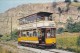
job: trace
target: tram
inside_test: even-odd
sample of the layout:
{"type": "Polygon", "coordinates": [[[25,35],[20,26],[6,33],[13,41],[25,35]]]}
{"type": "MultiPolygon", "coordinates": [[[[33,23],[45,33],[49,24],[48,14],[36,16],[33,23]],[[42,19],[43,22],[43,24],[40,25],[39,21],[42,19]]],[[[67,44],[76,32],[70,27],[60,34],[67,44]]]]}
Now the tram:
{"type": "Polygon", "coordinates": [[[18,40],[18,44],[27,46],[36,47],[56,47],[56,25],[54,21],[52,20],[54,20],[52,16],[53,14],[54,13],[46,12],[38,12],[33,14],[32,14],[28,16],[20,18],[21,19],[17,19],[19,20],[19,25],[18,29],[19,31],[18,40]]]}

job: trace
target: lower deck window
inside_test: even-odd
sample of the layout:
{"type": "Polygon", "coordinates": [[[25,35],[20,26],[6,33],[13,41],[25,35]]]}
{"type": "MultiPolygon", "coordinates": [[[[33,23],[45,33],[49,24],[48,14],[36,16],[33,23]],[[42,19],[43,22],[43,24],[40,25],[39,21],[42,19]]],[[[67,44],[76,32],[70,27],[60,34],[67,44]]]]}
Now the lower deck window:
{"type": "Polygon", "coordinates": [[[37,36],[37,32],[35,30],[33,33],[33,36],[37,36]]]}
{"type": "Polygon", "coordinates": [[[26,32],[22,32],[22,35],[20,36],[26,36],[26,32]]]}
{"type": "Polygon", "coordinates": [[[47,32],[47,37],[55,37],[55,29],[49,29],[47,32]]]}

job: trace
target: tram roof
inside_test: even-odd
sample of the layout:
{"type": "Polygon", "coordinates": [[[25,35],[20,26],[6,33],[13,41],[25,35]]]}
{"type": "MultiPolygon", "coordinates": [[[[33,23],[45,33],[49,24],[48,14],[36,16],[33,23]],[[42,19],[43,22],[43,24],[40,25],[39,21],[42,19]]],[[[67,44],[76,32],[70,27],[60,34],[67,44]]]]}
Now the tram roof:
{"type": "Polygon", "coordinates": [[[46,12],[38,12],[37,15],[44,16],[49,16],[54,13],[46,12]]]}
{"type": "Polygon", "coordinates": [[[54,13],[48,12],[39,12],[37,13],[36,13],[29,15],[25,17],[20,18],[19,20],[25,18],[29,18],[29,17],[34,15],[39,16],[49,16],[54,13]]]}

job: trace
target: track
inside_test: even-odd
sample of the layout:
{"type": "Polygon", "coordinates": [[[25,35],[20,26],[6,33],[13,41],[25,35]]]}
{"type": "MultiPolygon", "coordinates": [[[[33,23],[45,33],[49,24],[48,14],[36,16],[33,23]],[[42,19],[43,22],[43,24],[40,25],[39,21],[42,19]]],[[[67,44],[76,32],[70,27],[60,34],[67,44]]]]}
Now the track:
{"type": "Polygon", "coordinates": [[[37,53],[75,53],[73,52],[65,51],[65,50],[53,49],[38,49],[29,47],[19,46],[18,47],[18,48],[23,49],[24,49],[36,52],[37,53]]]}
{"type": "Polygon", "coordinates": [[[55,49],[48,49],[46,50],[51,52],[58,53],[75,53],[73,52],[63,50],[55,49]]]}

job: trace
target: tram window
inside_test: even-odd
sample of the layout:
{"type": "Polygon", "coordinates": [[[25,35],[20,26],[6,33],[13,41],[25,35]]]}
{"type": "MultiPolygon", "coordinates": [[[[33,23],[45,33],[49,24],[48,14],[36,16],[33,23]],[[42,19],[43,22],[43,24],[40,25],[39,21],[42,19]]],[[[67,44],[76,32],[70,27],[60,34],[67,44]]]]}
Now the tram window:
{"type": "Polygon", "coordinates": [[[50,21],[54,20],[52,18],[52,16],[49,16],[48,20],[50,21]]]}
{"type": "Polygon", "coordinates": [[[54,36],[54,31],[55,30],[51,29],[51,36],[54,36]]]}
{"type": "Polygon", "coordinates": [[[47,37],[55,37],[55,30],[53,29],[49,29],[47,32],[47,37]]]}
{"type": "Polygon", "coordinates": [[[27,36],[31,36],[30,37],[33,35],[33,31],[28,31],[27,34],[27,36]]]}
{"type": "Polygon", "coordinates": [[[55,29],[51,29],[51,37],[55,37],[55,29]]]}
{"type": "Polygon", "coordinates": [[[33,36],[33,31],[30,31],[30,35],[33,36]]]}
{"type": "Polygon", "coordinates": [[[42,19],[44,22],[45,18],[46,17],[41,17],[41,21],[42,19]]]}
{"type": "Polygon", "coordinates": [[[23,22],[21,21],[19,21],[19,24],[23,24],[23,22]]]}
{"type": "Polygon", "coordinates": [[[37,32],[35,31],[33,31],[33,36],[37,36],[37,32]]]}
{"type": "Polygon", "coordinates": [[[31,36],[30,30],[28,36],[31,36]]]}
{"type": "Polygon", "coordinates": [[[36,16],[38,17],[37,20],[37,21],[41,21],[42,19],[42,17],[40,16],[36,16]]]}
{"type": "Polygon", "coordinates": [[[45,21],[48,21],[48,17],[45,17],[45,21]]]}
{"type": "Polygon", "coordinates": [[[29,33],[30,38],[31,37],[31,33],[29,33]]]}
{"type": "Polygon", "coordinates": [[[26,19],[25,23],[27,24],[28,22],[26,19]]]}
{"type": "Polygon", "coordinates": [[[37,35],[39,38],[40,36],[40,32],[38,30],[37,35]]]}
{"type": "Polygon", "coordinates": [[[27,32],[27,36],[29,36],[29,32],[27,32]]]}
{"type": "Polygon", "coordinates": [[[21,37],[21,31],[18,32],[18,37],[21,37]]]}
{"type": "Polygon", "coordinates": [[[22,32],[22,36],[26,36],[26,32],[22,32]]]}
{"type": "Polygon", "coordinates": [[[40,21],[42,20],[39,18],[37,18],[37,22],[40,21]]]}
{"type": "Polygon", "coordinates": [[[48,30],[47,33],[47,37],[50,37],[51,35],[50,30],[48,30]]]}

